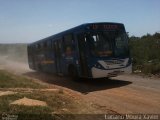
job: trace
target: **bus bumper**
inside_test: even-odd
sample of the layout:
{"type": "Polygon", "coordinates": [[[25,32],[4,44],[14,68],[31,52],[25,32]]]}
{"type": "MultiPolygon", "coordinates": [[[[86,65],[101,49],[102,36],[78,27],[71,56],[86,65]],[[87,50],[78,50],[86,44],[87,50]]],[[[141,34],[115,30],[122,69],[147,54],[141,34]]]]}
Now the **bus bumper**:
{"type": "Polygon", "coordinates": [[[116,69],[110,70],[104,70],[93,67],[91,70],[93,79],[94,78],[98,78],[109,77],[117,77],[115,76],[119,75],[123,73],[127,73],[128,74],[132,73],[132,65],[129,66],[125,68],[116,69]]]}

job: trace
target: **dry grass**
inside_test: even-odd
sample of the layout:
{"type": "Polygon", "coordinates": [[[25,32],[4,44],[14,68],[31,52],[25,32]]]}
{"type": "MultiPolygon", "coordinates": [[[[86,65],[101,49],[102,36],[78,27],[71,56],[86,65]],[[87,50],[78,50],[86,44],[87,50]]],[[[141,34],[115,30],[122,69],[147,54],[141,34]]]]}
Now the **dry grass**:
{"type": "Polygon", "coordinates": [[[67,120],[71,120],[75,119],[76,114],[83,114],[92,113],[94,110],[90,104],[87,104],[80,100],[76,100],[70,95],[62,89],[48,89],[47,86],[36,83],[30,79],[25,78],[25,77],[14,75],[8,72],[1,70],[0,71],[0,85],[1,93],[5,93],[7,91],[13,92],[15,94],[7,94],[0,96],[0,113],[13,114],[18,115],[18,119],[29,120],[27,119],[41,120],[48,119],[48,120],[52,119],[56,119],[60,120],[63,119],[67,120]],[[44,106],[26,106],[24,105],[10,104],[17,100],[24,98],[25,97],[31,99],[42,101],[46,103],[48,105],[44,106]]]}
{"type": "Polygon", "coordinates": [[[32,88],[36,89],[40,88],[44,88],[46,87],[37,83],[33,82],[33,80],[25,78],[25,77],[14,75],[6,71],[2,70],[0,70],[0,88],[32,88]]]}

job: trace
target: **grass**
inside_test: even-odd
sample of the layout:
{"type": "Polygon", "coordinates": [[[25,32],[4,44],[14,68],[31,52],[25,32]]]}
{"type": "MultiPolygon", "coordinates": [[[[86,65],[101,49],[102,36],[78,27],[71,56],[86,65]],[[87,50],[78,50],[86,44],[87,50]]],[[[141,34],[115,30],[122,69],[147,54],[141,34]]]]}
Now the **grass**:
{"type": "Polygon", "coordinates": [[[58,110],[59,112],[59,109],[69,107],[66,105],[69,105],[71,103],[68,97],[64,95],[63,89],[60,89],[60,90],[56,92],[44,91],[40,91],[40,89],[44,89],[48,87],[47,86],[37,83],[30,79],[25,78],[25,77],[14,75],[6,71],[2,70],[0,70],[0,87],[2,91],[7,90],[7,88],[13,88],[13,89],[17,94],[2,96],[0,96],[0,111],[7,112],[12,112],[10,113],[16,112],[20,113],[24,111],[29,114],[34,112],[35,110],[37,114],[38,113],[44,113],[53,112],[58,110]],[[27,98],[39,100],[44,101],[48,104],[49,107],[43,107],[39,109],[36,108],[38,107],[31,107],[33,108],[27,107],[22,107],[25,109],[22,109],[18,107],[18,109],[16,109],[14,105],[11,106],[8,104],[18,99],[24,98],[22,97],[27,97],[27,98]],[[14,89],[15,88],[32,88],[32,91],[27,91],[29,92],[23,91],[20,90],[22,89],[14,89]],[[34,89],[38,89],[39,90],[34,90],[34,89]],[[41,111],[36,111],[39,110],[41,111]]]}
{"type": "Polygon", "coordinates": [[[52,116],[53,112],[55,114],[71,114],[67,117],[72,118],[74,118],[74,115],[71,115],[72,111],[71,110],[75,109],[75,105],[72,99],[71,99],[65,95],[58,92],[55,93],[51,92],[46,92],[34,91],[34,93],[18,93],[13,95],[1,96],[0,99],[0,112],[3,113],[12,114],[17,115],[24,120],[24,116],[26,120],[31,119],[31,118],[35,120],[38,119],[50,119],[58,116],[52,116]],[[28,106],[10,105],[10,103],[18,99],[24,98],[22,97],[27,97],[27,98],[39,100],[44,101],[46,102],[48,106],[28,106]],[[64,108],[68,110],[66,111],[64,111],[64,108]]]}
{"type": "Polygon", "coordinates": [[[6,71],[2,70],[0,70],[0,88],[34,88],[36,89],[41,88],[45,88],[45,86],[43,85],[41,85],[37,83],[30,79],[24,78],[26,77],[18,76],[14,75],[6,71]]]}
{"type": "Polygon", "coordinates": [[[66,113],[71,113],[68,111],[63,111],[63,108],[73,108],[72,103],[74,102],[71,99],[63,94],[50,92],[45,92],[35,91],[37,92],[29,93],[23,93],[23,92],[11,95],[1,96],[0,99],[0,110],[1,112],[14,113],[32,114],[43,113],[45,114],[54,112],[61,113],[61,112],[66,113]],[[30,107],[14,105],[10,105],[10,103],[18,99],[25,98],[23,97],[31,98],[29,99],[34,99],[44,101],[46,102],[48,106],[46,107],[30,107]]]}
{"type": "Polygon", "coordinates": [[[14,115],[18,115],[18,120],[26,120],[30,119],[37,120],[53,120],[51,119],[60,120],[64,119],[67,120],[74,120],[75,118],[75,114],[79,113],[84,114],[88,113],[88,112],[92,111],[89,106],[81,101],[81,102],[76,100],[69,95],[64,92],[62,88],[57,91],[41,91],[41,89],[43,89],[47,88],[47,86],[36,83],[32,80],[21,76],[14,75],[6,71],[2,70],[0,70],[0,88],[1,92],[4,91],[11,90],[8,88],[12,88],[12,90],[17,93],[10,95],[6,95],[0,96],[0,114],[5,113],[5,114],[14,115]],[[33,99],[43,101],[47,103],[47,106],[31,106],[17,105],[9,104],[16,100],[24,98],[25,97],[31,99],[33,99]],[[26,92],[25,90],[17,89],[15,88],[26,88],[26,92]],[[27,91],[27,88],[32,88],[31,91],[27,91]]]}

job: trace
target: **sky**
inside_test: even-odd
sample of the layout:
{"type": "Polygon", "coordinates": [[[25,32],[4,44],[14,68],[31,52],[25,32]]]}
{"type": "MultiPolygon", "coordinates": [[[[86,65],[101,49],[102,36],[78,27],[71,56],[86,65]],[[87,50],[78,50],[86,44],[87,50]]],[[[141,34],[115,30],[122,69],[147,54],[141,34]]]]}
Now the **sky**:
{"type": "Polygon", "coordinates": [[[124,23],[126,30],[130,36],[134,35],[139,37],[144,35],[148,33],[153,34],[156,32],[160,32],[160,0],[0,0],[0,43],[30,43],[57,33],[79,25],[84,23],[99,22],[113,22],[124,23]]]}

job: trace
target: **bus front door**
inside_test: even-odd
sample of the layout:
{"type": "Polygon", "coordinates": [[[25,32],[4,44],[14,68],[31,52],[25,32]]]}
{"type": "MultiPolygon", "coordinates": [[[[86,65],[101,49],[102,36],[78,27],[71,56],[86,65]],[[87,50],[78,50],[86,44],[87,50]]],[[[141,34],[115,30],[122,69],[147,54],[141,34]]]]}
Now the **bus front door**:
{"type": "Polygon", "coordinates": [[[87,57],[87,48],[86,41],[84,35],[80,34],[79,36],[78,34],[78,38],[79,50],[80,62],[81,76],[84,77],[88,77],[88,72],[87,57]]]}

